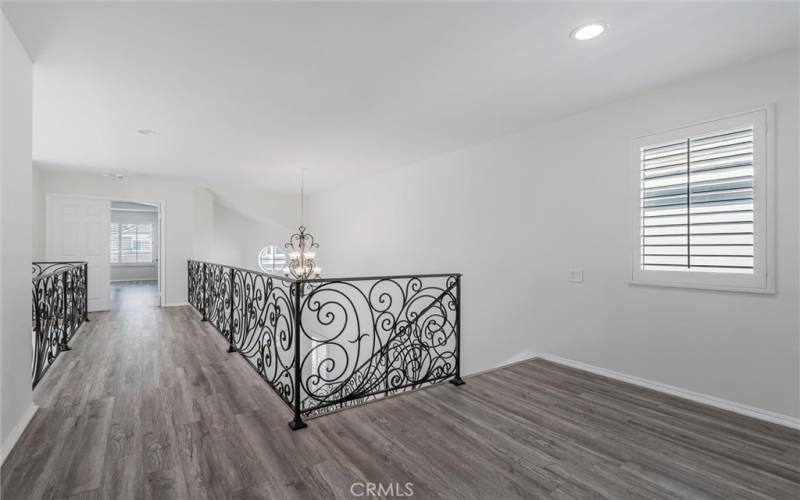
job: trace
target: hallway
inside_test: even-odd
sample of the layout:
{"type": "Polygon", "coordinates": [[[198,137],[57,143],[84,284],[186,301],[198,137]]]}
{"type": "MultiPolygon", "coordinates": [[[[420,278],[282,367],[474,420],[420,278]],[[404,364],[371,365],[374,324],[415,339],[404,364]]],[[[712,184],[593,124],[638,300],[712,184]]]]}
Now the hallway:
{"type": "Polygon", "coordinates": [[[121,307],[117,312],[93,314],[75,339],[72,351],[60,357],[34,393],[40,409],[2,469],[3,499],[138,498],[348,498],[366,483],[411,484],[416,498],[709,498],[790,498],[797,493],[800,449],[796,432],[536,359],[467,379],[467,385],[457,388],[447,384],[308,421],[309,428],[292,433],[287,426],[292,413],[241,357],[225,353],[226,341],[191,308],[121,307]]]}
{"type": "Polygon", "coordinates": [[[126,281],[112,282],[110,300],[112,310],[115,311],[153,307],[158,307],[160,302],[159,295],[159,285],[157,280],[138,280],[136,281],[126,281]]]}

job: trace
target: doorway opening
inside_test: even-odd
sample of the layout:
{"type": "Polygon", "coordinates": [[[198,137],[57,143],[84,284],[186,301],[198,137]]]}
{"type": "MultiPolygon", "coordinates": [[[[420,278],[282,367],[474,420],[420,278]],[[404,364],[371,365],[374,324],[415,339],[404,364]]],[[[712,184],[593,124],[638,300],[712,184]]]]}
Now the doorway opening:
{"type": "Polygon", "coordinates": [[[156,204],[112,200],[109,235],[110,243],[110,305],[111,311],[161,306],[160,248],[160,206],[156,204]]]}

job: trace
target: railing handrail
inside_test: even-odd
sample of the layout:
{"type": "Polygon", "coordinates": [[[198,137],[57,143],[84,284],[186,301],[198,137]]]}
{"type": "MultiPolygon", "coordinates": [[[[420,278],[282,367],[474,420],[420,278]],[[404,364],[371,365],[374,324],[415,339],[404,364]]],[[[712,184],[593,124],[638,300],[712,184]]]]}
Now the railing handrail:
{"type": "Polygon", "coordinates": [[[88,261],[79,261],[75,260],[77,261],[32,261],[32,264],[88,264],[88,261]]]}
{"type": "Polygon", "coordinates": [[[401,279],[426,278],[443,278],[448,277],[463,276],[463,273],[446,273],[424,274],[391,275],[379,276],[373,276],[317,278],[301,279],[286,277],[285,275],[274,273],[269,273],[259,270],[234,266],[195,259],[188,259],[188,261],[203,264],[223,267],[257,274],[281,280],[290,283],[314,283],[333,282],[381,280],[401,279]]]}
{"type": "Polygon", "coordinates": [[[54,271],[52,267],[48,267],[44,269],[37,275],[32,277],[32,282],[35,282],[49,276],[61,274],[79,266],[88,265],[88,261],[34,261],[31,265],[47,265],[49,266],[60,265],[65,267],[54,268],[56,269],[54,271]]]}
{"type": "Polygon", "coordinates": [[[278,279],[290,283],[298,282],[300,280],[293,279],[280,274],[270,273],[255,269],[245,268],[229,265],[194,259],[188,259],[188,261],[206,265],[223,267],[264,276],[271,278],[278,279]]]}
{"type": "Polygon", "coordinates": [[[421,279],[426,278],[442,278],[462,276],[462,273],[438,273],[434,274],[422,274],[400,275],[373,276],[359,277],[324,278],[301,279],[296,281],[307,283],[336,282],[369,281],[375,281],[399,279],[412,279],[417,278],[421,279]]]}

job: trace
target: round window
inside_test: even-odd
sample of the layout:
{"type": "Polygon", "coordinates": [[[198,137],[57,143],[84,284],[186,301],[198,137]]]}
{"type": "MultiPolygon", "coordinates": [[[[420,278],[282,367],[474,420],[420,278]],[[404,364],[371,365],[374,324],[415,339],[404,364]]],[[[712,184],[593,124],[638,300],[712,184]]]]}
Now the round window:
{"type": "Polygon", "coordinates": [[[258,264],[261,270],[267,273],[280,273],[285,265],[286,263],[286,253],[282,248],[274,245],[270,245],[263,248],[260,252],[258,258],[258,264]]]}

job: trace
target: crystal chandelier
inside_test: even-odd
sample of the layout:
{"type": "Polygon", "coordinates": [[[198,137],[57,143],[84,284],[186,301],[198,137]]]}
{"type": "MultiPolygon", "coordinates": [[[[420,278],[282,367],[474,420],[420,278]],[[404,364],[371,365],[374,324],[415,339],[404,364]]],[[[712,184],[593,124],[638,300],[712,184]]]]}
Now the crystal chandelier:
{"type": "Polygon", "coordinates": [[[304,279],[319,278],[322,269],[315,262],[315,251],[319,246],[315,241],[313,235],[306,233],[306,229],[303,224],[304,206],[304,182],[303,169],[301,169],[300,212],[300,225],[297,233],[292,234],[288,242],[284,245],[287,251],[287,263],[282,270],[285,276],[290,276],[296,279],[304,279]]]}

